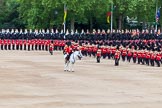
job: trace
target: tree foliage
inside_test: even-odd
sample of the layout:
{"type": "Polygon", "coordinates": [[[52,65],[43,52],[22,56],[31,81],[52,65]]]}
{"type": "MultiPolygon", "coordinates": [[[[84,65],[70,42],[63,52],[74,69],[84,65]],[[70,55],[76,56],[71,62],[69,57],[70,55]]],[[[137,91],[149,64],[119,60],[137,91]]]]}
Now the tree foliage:
{"type": "MultiPolygon", "coordinates": [[[[110,24],[107,24],[106,18],[106,14],[108,11],[112,11],[111,8],[111,2],[115,6],[113,10],[114,14],[114,21],[113,23],[115,28],[119,28],[120,29],[124,27],[124,19],[126,16],[133,17],[137,17],[138,22],[155,22],[155,15],[156,5],[155,0],[0,0],[0,28],[33,28],[31,29],[39,28],[37,29],[44,28],[54,28],[63,29],[64,4],[65,5],[66,4],[68,11],[66,22],[67,28],[70,29],[79,29],[83,28],[90,29],[104,28],[105,29],[110,28],[110,24]]],[[[158,6],[162,5],[162,1],[158,0],[158,6]]],[[[162,23],[162,20],[159,21],[162,23]]]]}

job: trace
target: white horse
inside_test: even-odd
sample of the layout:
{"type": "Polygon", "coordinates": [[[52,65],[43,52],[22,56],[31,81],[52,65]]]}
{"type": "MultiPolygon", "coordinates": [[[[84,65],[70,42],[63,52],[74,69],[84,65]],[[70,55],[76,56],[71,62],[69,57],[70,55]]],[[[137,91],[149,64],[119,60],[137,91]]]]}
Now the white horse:
{"type": "Polygon", "coordinates": [[[70,71],[74,72],[74,66],[75,62],[79,59],[80,61],[83,56],[81,52],[82,51],[74,51],[70,56],[69,60],[68,60],[65,58],[69,55],[65,54],[64,56],[65,62],[64,71],[67,71],[72,72],[70,71]]]}

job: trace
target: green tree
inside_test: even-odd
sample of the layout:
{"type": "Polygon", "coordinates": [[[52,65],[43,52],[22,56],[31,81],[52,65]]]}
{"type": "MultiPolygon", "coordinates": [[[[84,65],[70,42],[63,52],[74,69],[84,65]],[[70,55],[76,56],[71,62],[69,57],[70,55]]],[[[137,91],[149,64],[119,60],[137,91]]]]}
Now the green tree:
{"type": "MultiPolygon", "coordinates": [[[[90,29],[95,28],[105,28],[109,26],[111,26],[106,23],[106,12],[111,10],[110,9],[111,3],[112,1],[115,7],[114,14],[114,27],[119,29],[123,28],[123,23],[124,19],[126,16],[133,17],[137,17],[138,21],[141,22],[150,22],[155,21],[155,1],[153,0],[27,0],[16,0],[19,5],[18,4],[19,14],[19,20],[23,21],[23,24],[25,24],[27,28],[34,28],[32,29],[39,28],[52,28],[54,27],[63,28],[63,23],[64,9],[64,4],[66,4],[68,10],[67,19],[67,23],[68,29],[74,29],[79,27],[75,26],[75,24],[77,24],[88,25],[90,29]]],[[[161,1],[158,2],[161,3],[161,1]]]]}
{"type": "Polygon", "coordinates": [[[95,29],[100,28],[107,28],[104,26],[108,26],[107,21],[106,13],[109,11],[110,11],[111,0],[94,0],[94,1],[91,5],[91,7],[87,10],[86,11],[86,17],[88,18],[90,29],[91,31],[94,27],[95,29]]]}
{"type": "Polygon", "coordinates": [[[132,1],[128,0],[114,0],[114,4],[116,7],[114,11],[115,12],[116,24],[119,24],[115,26],[117,26],[118,30],[119,29],[123,28],[123,23],[124,17],[128,16],[131,17],[137,17],[138,21],[146,22],[153,21],[155,17],[155,10],[154,12],[155,6],[155,1],[153,0],[130,0],[132,1]]]}
{"type": "Polygon", "coordinates": [[[0,28],[23,28],[24,26],[21,19],[19,19],[19,13],[17,9],[19,6],[19,2],[16,0],[0,0],[0,28]]]}

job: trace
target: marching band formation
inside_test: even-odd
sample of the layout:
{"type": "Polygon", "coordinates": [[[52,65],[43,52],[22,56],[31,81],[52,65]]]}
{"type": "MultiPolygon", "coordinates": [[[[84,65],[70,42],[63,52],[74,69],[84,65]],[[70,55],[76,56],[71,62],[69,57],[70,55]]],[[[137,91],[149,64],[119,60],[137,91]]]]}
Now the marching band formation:
{"type": "Polygon", "coordinates": [[[60,32],[57,30],[54,31],[53,29],[49,30],[33,30],[35,31],[25,29],[25,30],[20,29],[20,30],[15,29],[9,30],[10,29],[5,30],[3,28],[0,32],[0,50],[29,50],[27,51],[34,50],[42,50],[49,51],[53,56],[53,50],[57,50],[64,51],[62,52],[70,55],[73,51],[77,50],[81,50],[84,56],[95,57],[97,61],[97,63],[100,63],[100,58],[107,59],[114,59],[115,61],[115,66],[118,66],[120,60],[139,64],[151,66],[155,66],[159,67],[162,63],[162,36],[160,30],[157,32],[152,31],[144,30],[141,32],[138,30],[117,30],[112,32],[114,33],[110,33],[110,30],[104,31],[106,30],[94,30],[91,34],[87,29],[86,33],[83,29],[80,34],[76,29],[76,32],[71,31],[69,34],[69,32],[63,33],[63,30],[60,32]]]}

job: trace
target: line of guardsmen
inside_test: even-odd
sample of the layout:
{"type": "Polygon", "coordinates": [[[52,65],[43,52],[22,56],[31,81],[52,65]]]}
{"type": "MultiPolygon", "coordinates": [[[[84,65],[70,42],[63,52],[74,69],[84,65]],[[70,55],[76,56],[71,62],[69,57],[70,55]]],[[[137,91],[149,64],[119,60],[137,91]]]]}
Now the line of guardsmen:
{"type": "MultiPolygon", "coordinates": [[[[162,50],[160,50],[156,48],[153,49],[155,50],[149,50],[144,48],[136,47],[130,45],[130,46],[123,47],[122,45],[118,46],[116,46],[110,45],[112,46],[107,45],[103,45],[99,46],[98,44],[91,44],[87,42],[83,43],[82,44],[80,47],[79,43],[72,42],[72,44],[70,45],[66,45],[64,48],[64,52],[68,53],[69,54],[74,50],[78,50],[78,46],[80,51],[81,50],[83,55],[91,57],[91,56],[96,57],[97,61],[97,63],[100,63],[100,58],[103,57],[103,59],[107,59],[106,58],[110,59],[114,59],[115,61],[115,66],[118,66],[120,58],[122,58],[122,61],[126,61],[130,62],[132,58],[133,63],[136,63],[144,65],[144,64],[148,65],[155,66],[155,62],[159,68],[161,63],[162,65],[162,50]]],[[[146,44],[148,43],[147,41],[146,44]]]]}
{"type": "MultiPolygon", "coordinates": [[[[154,47],[154,50],[149,50],[145,48],[137,48],[137,46],[127,47],[123,47],[121,44],[120,48],[117,47],[113,45],[113,41],[109,41],[110,44],[106,45],[101,45],[101,43],[93,44],[92,45],[86,41],[84,41],[86,42],[81,44],[80,49],[81,50],[84,56],[92,56],[96,57],[97,55],[97,62],[100,62],[100,60],[99,60],[101,56],[105,59],[107,56],[109,60],[110,58],[117,59],[119,60],[119,58],[121,56],[123,61],[127,60],[129,63],[132,58],[135,64],[137,59],[138,64],[147,64],[147,65],[151,64],[151,66],[154,66],[154,62],[156,62],[159,67],[162,59],[162,50],[157,47],[154,47]],[[120,54],[116,55],[117,49],[119,49],[121,55],[119,56],[119,55],[120,54]],[[99,46],[100,45],[102,46],[99,46]]],[[[40,40],[35,39],[31,40],[0,40],[0,49],[3,50],[42,50],[51,51],[51,55],[53,50],[63,50],[66,43],[64,42],[66,41],[58,40],[40,40]]],[[[76,49],[78,47],[79,43],[72,42],[76,44],[73,44],[71,45],[72,49],[76,49]]],[[[146,42],[146,44],[144,40],[144,42],[147,46],[149,45],[149,41],[146,42]]],[[[155,44],[155,40],[151,40],[154,42],[155,44]]],[[[124,41],[124,46],[127,42],[125,43],[124,41]]],[[[131,42],[132,44],[135,42],[131,42]]],[[[118,61],[117,62],[118,65],[118,61]]],[[[129,40],[128,42],[129,43],[129,40]]]]}
{"type": "Polygon", "coordinates": [[[63,49],[65,45],[65,41],[61,40],[43,40],[39,39],[25,40],[15,40],[5,39],[1,40],[0,38],[0,50],[29,50],[27,51],[34,50],[47,50],[45,51],[54,50],[63,50],[63,49]]]}
{"type": "Polygon", "coordinates": [[[126,61],[130,62],[132,58],[133,63],[136,63],[144,65],[144,64],[148,65],[155,66],[155,62],[159,68],[161,63],[162,65],[162,50],[152,50],[154,51],[150,50],[137,48],[134,48],[134,46],[130,47],[126,47],[126,48],[122,46],[107,46],[103,45],[99,47],[97,46],[99,45],[84,45],[80,47],[82,48],[81,49],[84,56],[87,56],[92,57],[90,56],[96,57],[97,61],[98,64],[100,61],[101,56],[104,60],[106,58],[110,59],[114,59],[115,61],[115,65],[119,65],[119,61],[121,57],[122,59],[122,61],[126,61]]]}
{"type": "Polygon", "coordinates": [[[129,40],[144,39],[148,40],[153,39],[158,39],[158,40],[162,39],[162,35],[160,34],[160,30],[157,31],[159,32],[154,32],[153,30],[149,31],[147,30],[143,30],[141,33],[138,29],[136,30],[113,30],[113,31],[111,34],[109,28],[107,31],[98,29],[96,32],[96,30],[92,30],[94,31],[90,33],[88,29],[86,32],[83,30],[79,33],[76,29],[75,33],[72,29],[70,33],[67,29],[66,33],[62,32],[64,31],[62,30],[59,32],[56,28],[55,32],[54,29],[48,30],[50,29],[44,30],[45,29],[37,30],[37,29],[33,31],[33,30],[29,29],[31,30],[24,29],[26,30],[19,29],[21,30],[15,29],[6,29],[8,30],[3,29],[1,30],[0,31],[0,39],[12,39],[16,40],[17,39],[27,40],[36,39],[41,39],[50,40],[48,39],[57,40],[87,40],[91,41],[102,40],[129,40]]]}
{"type": "Polygon", "coordinates": [[[85,34],[83,29],[80,35],[76,30],[76,33],[72,32],[70,34],[67,30],[66,34],[60,33],[56,30],[55,33],[53,29],[51,31],[47,30],[48,31],[43,30],[39,31],[40,30],[35,30],[34,32],[25,30],[24,33],[21,29],[20,31],[16,30],[11,30],[11,32],[8,28],[7,30],[2,29],[0,33],[0,49],[3,50],[35,50],[48,50],[52,52],[53,48],[55,50],[63,50],[66,42],[70,47],[70,41],[74,41],[81,46],[81,48],[83,55],[87,56],[87,55],[91,56],[92,54],[95,58],[96,54],[98,63],[100,60],[100,56],[103,56],[103,58],[107,58],[106,57],[115,59],[116,63],[114,64],[119,65],[119,60],[121,56],[123,61],[125,61],[126,56],[129,63],[132,58],[135,64],[137,59],[139,65],[140,63],[154,66],[154,62],[156,62],[158,67],[159,66],[160,66],[161,59],[162,43],[162,36],[160,35],[160,31],[159,29],[157,33],[149,32],[148,30],[140,32],[137,30],[132,30],[131,32],[127,30],[125,31],[115,31],[114,30],[112,34],[108,29],[107,33],[103,30],[101,33],[99,29],[97,32],[94,29],[93,33],[89,33],[89,31],[85,34]],[[51,34],[54,34],[52,38],[51,34]]]}

